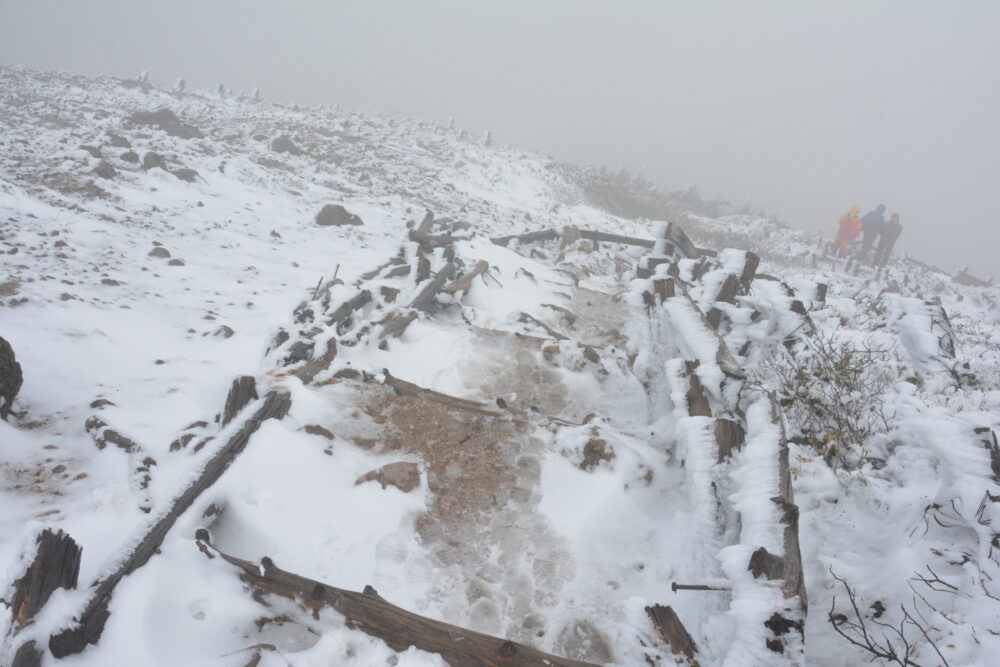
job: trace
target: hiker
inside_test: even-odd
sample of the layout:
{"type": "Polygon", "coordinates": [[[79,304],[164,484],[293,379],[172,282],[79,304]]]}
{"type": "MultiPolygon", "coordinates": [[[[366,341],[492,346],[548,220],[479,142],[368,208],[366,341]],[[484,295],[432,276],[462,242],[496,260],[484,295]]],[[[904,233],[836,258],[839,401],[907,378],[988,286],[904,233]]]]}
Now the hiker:
{"type": "Polygon", "coordinates": [[[839,221],[839,228],[837,236],[836,244],[839,256],[845,256],[847,247],[856,239],[860,232],[861,228],[861,221],[858,216],[860,210],[860,206],[854,205],[849,212],[842,215],[839,221]]]}
{"type": "Polygon", "coordinates": [[[880,235],[878,245],[872,262],[872,266],[883,267],[887,262],[895,243],[902,231],[902,226],[900,222],[900,217],[898,213],[893,213],[890,219],[885,225],[880,235]]]}
{"type": "Polygon", "coordinates": [[[884,217],[886,208],[884,204],[879,204],[876,209],[869,212],[861,218],[862,228],[862,244],[859,256],[859,259],[864,259],[872,249],[886,223],[884,217]]]}

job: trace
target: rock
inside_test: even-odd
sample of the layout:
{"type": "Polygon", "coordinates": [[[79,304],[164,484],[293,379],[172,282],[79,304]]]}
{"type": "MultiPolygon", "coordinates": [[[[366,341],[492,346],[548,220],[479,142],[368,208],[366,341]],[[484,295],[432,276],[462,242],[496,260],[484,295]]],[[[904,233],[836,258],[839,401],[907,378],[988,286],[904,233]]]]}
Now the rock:
{"type": "Polygon", "coordinates": [[[91,156],[96,158],[103,159],[103,155],[99,149],[93,146],[81,145],[80,149],[87,151],[91,156]]]}
{"type": "Polygon", "coordinates": [[[13,402],[21,387],[23,382],[22,368],[16,360],[14,352],[8,341],[0,336],[0,398],[2,402],[0,406],[0,416],[5,422],[10,413],[13,402]]]}
{"type": "Polygon", "coordinates": [[[123,137],[117,134],[109,133],[109,143],[112,147],[121,148],[131,148],[131,145],[129,141],[123,137]]]}
{"type": "Polygon", "coordinates": [[[92,172],[99,177],[106,179],[112,179],[117,175],[117,171],[105,160],[101,160],[92,172]]]}
{"type": "Polygon", "coordinates": [[[193,169],[187,168],[181,168],[171,172],[174,176],[181,180],[188,182],[194,182],[195,178],[199,177],[198,172],[193,169]]]}
{"type": "Polygon", "coordinates": [[[170,252],[166,248],[159,246],[154,248],[147,254],[152,257],[165,258],[170,258],[171,256],[170,252]]]}
{"type": "Polygon", "coordinates": [[[303,151],[297,147],[287,135],[281,135],[273,140],[270,147],[272,151],[282,153],[288,153],[292,155],[303,155],[303,151]]]}
{"type": "Polygon", "coordinates": [[[363,225],[363,221],[360,217],[349,212],[342,206],[338,205],[328,204],[317,214],[315,220],[317,225],[324,226],[363,225]]]}
{"type": "Polygon", "coordinates": [[[603,462],[613,460],[616,456],[614,448],[603,439],[592,437],[586,444],[583,451],[583,459],[579,466],[583,470],[588,472],[592,471],[603,462]]]}
{"type": "Polygon", "coordinates": [[[107,286],[120,286],[122,283],[118,280],[107,278],[103,278],[100,283],[107,286]]]}
{"type": "Polygon", "coordinates": [[[151,151],[144,154],[142,162],[142,169],[147,170],[158,167],[165,170],[165,164],[161,155],[151,151]]]}
{"type": "Polygon", "coordinates": [[[309,424],[304,427],[304,431],[309,434],[321,436],[329,440],[334,440],[335,438],[334,434],[329,429],[317,424],[309,424]]]}
{"type": "Polygon", "coordinates": [[[410,462],[395,462],[386,465],[379,469],[367,473],[356,480],[355,485],[359,485],[371,481],[378,481],[384,489],[391,485],[406,493],[420,486],[420,476],[417,464],[410,462]]]}
{"type": "Polygon", "coordinates": [[[125,152],[120,155],[120,159],[126,162],[133,163],[139,163],[139,158],[138,154],[130,150],[125,152]]]}
{"type": "Polygon", "coordinates": [[[151,112],[133,112],[127,122],[132,125],[152,126],[161,129],[169,135],[186,139],[203,138],[203,133],[195,126],[181,122],[172,111],[166,108],[151,112]]]}
{"type": "Polygon", "coordinates": [[[227,325],[222,325],[213,332],[213,336],[226,338],[227,339],[232,337],[236,333],[233,329],[227,325]]]}
{"type": "Polygon", "coordinates": [[[185,266],[185,264],[184,260],[178,258],[174,258],[169,260],[168,265],[171,266],[185,266]]]}

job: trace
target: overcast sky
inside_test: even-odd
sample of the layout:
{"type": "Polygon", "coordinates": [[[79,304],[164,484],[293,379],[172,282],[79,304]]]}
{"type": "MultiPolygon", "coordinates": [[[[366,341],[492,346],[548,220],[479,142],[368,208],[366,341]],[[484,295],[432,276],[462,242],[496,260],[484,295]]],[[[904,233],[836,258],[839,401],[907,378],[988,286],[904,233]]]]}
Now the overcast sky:
{"type": "Polygon", "coordinates": [[[625,166],[673,189],[696,184],[703,194],[767,209],[795,226],[834,233],[838,216],[855,202],[866,212],[880,202],[900,213],[905,231],[896,247],[951,270],[967,263],[979,274],[1000,276],[1000,216],[997,211],[1000,141],[1000,2],[988,0],[743,1],[739,0],[530,0],[309,1],[211,0],[0,0],[0,62],[89,74],[133,76],[146,69],[154,83],[169,84],[181,76],[193,87],[259,88],[267,99],[304,103],[339,103],[350,108],[454,122],[474,132],[490,127],[495,138],[574,162],[625,166]]]}

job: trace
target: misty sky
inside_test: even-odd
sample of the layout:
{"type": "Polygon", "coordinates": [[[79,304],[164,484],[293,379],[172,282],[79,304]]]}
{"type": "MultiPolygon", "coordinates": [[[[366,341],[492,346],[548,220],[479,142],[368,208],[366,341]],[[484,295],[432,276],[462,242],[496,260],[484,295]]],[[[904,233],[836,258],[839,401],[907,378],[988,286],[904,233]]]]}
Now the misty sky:
{"type": "Polygon", "coordinates": [[[672,189],[697,184],[703,195],[766,208],[795,226],[834,233],[838,215],[857,202],[865,212],[880,202],[900,213],[905,231],[896,247],[951,270],[965,263],[982,276],[996,274],[1000,240],[996,185],[1000,179],[1000,2],[986,0],[746,1],[593,0],[480,2],[472,0],[262,2],[257,0],[0,0],[0,62],[86,74],[133,76],[147,69],[154,84],[170,84],[181,76],[193,87],[259,88],[267,99],[304,103],[339,103],[349,108],[447,120],[476,133],[490,127],[495,138],[574,162],[627,166],[672,189]]]}

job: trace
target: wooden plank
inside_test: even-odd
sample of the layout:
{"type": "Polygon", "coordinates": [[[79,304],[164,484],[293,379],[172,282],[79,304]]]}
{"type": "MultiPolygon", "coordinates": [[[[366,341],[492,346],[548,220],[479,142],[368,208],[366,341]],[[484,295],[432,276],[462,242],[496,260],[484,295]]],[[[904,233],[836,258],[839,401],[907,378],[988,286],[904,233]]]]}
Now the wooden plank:
{"type": "Polygon", "coordinates": [[[514,235],[492,238],[491,240],[494,244],[506,247],[509,245],[510,241],[515,240],[522,244],[543,241],[554,240],[560,237],[560,232],[555,229],[547,229],[518,235],[514,235]]]}
{"type": "Polygon", "coordinates": [[[674,222],[668,222],[665,232],[665,238],[677,248],[685,257],[695,259],[701,257],[702,253],[691,241],[680,225],[674,222]]]}
{"type": "Polygon", "coordinates": [[[305,384],[310,384],[318,374],[328,368],[336,357],[338,350],[336,338],[332,337],[327,341],[325,350],[323,354],[314,356],[302,366],[292,373],[297,377],[305,384]]]}
{"type": "Polygon", "coordinates": [[[224,408],[221,423],[223,427],[230,423],[240,410],[253,401],[258,399],[259,397],[256,391],[256,379],[252,376],[241,376],[234,380],[227,397],[224,408]]]}
{"type": "Polygon", "coordinates": [[[725,419],[716,419],[714,427],[715,436],[718,446],[718,462],[721,463],[743,447],[745,439],[745,432],[742,426],[737,422],[725,419]]]}
{"type": "Polygon", "coordinates": [[[340,325],[344,324],[353,313],[362,308],[372,300],[372,296],[370,290],[362,290],[356,295],[336,308],[326,320],[327,325],[340,327],[340,325]]]}
{"type": "Polygon", "coordinates": [[[155,554],[166,535],[180,517],[195,501],[199,496],[216,482],[245,448],[262,422],[271,418],[282,419],[291,407],[291,396],[284,391],[272,390],[265,397],[261,405],[219,451],[205,464],[197,478],[173,500],[168,509],[153,520],[140,540],[134,544],[131,539],[112,559],[120,563],[112,572],[92,585],[90,597],[82,612],[75,620],[75,624],[50,637],[49,648],[54,656],[61,657],[81,652],[88,644],[97,644],[110,613],[108,606],[115,588],[124,577],[141,567],[155,554]]]}
{"type": "Polygon", "coordinates": [[[655,246],[655,241],[651,239],[645,239],[614,234],[591,230],[579,230],[580,237],[588,240],[599,241],[642,247],[651,249],[655,246]]]}
{"type": "Polygon", "coordinates": [[[258,565],[211,548],[208,530],[201,529],[196,535],[203,552],[216,554],[237,568],[241,579],[260,593],[277,595],[297,601],[312,612],[328,606],[343,615],[348,626],[379,638],[395,651],[404,651],[413,645],[421,650],[438,654],[451,665],[466,667],[526,667],[530,665],[550,665],[554,667],[595,667],[591,664],[545,653],[527,645],[473,631],[418,615],[391,604],[369,586],[362,592],[341,589],[282,570],[266,557],[258,565]]]}
{"type": "Polygon", "coordinates": [[[471,271],[464,274],[442,290],[442,291],[453,294],[457,292],[468,292],[475,278],[486,273],[489,269],[489,264],[484,260],[479,260],[471,271]]]}
{"type": "MultiPolygon", "coordinates": [[[[82,548],[65,532],[46,529],[37,535],[35,556],[22,577],[14,582],[14,592],[10,605],[12,621],[11,630],[15,634],[29,624],[58,588],[75,589],[77,584],[82,553],[82,548]]],[[[35,641],[28,641],[17,648],[11,667],[38,667],[41,663],[42,654],[35,641]]]]}
{"type": "Polygon", "coordinates": [[[77,585],[82,549],[69,535],[62,531],[54,532],[50,529],[45,529],[36,537],[36,553],[25,574],[14,583],[14,593],[10,606],[12,620],[18,630],[25,627],[45,604],[53,592],[59,588],[74,589],[77,585]]]}
{"type": "Polygon", "coordinates": [[[411,303],[409,307],[424,311],[428,311],[447,280],[449,280],[456,270],[456,266],[454,262],[448,262],[440,269],[432,280],[424,286],[411,303]]]}
{"type": "Polygon", "coordinates": [[[655,604],[644,608],[662,639],[670,648],[673,654],[685,656],[690,664],[695,666],[699,664],[695,658],[697,648],[691,636],[688,632],[672,607],[655,604]]]}

